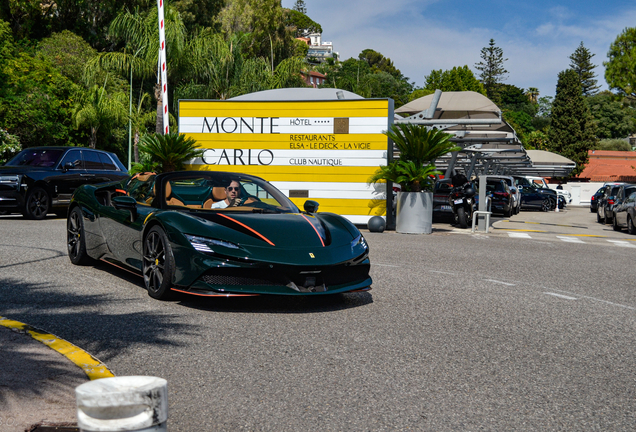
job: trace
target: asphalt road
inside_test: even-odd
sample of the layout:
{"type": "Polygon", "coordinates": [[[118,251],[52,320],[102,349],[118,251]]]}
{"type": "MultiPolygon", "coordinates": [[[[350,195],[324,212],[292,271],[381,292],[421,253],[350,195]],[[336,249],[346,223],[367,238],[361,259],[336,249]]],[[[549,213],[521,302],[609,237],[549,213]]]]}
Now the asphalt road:
{"type": "Polygon", "coordinates": [[[522,213],[489,234],[467,234],[439,224],[433,235],[417,236],[388,233],[365,233],[371,248],[373,291],[322,298],[275,298],[205,299],[184,297],[170,303],[153,300],[144,292],[142,279],[101,263],[94,267],[75,267],[67,259],[65,247],[65,220],[26,221],[18,217],[0,217],[0,315],[39,327],[82,347],[106,363],[116,375],[155,375],[169,380],[170,431],[217,430],[291,431],[394,430],[634,430],[636,419],[636,293],[633,288],[636,245],[626,233],[609,233],[607,238],[588,237],[595,222],[588,210],[553,217],[568,217],[569,227],[549,227],[543,232],[508,231],[544,214],[522,213]]]}

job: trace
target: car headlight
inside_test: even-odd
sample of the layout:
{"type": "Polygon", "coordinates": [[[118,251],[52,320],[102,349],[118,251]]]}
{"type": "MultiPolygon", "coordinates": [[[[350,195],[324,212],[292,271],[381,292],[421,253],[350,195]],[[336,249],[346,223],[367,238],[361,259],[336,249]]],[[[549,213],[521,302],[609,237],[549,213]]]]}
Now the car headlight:
{"type": "Polygon", "coordinates": [[[12,187],[19,188],[20,180],[20,176],[18,175],[3,175],[1,176],[0,177],[0,185],[4,185],[12,187]]]}
{"type": "Polygon", "coordinates": [[[363,236],[360,234],[351,242],[351,246],[352,250],[357,246],[359,245],[362,246],[365,251],[368,247],[367,243],[363,236]]]}
{"type": "Polygon", "coordinates": [[[239,249],[240,247],[233,243],[221,240],[189,235],[184,235],[188,240],[195,250],[202,252],[209,253],[213,253],[215,252],[214,248],[220,246],[225,248],[234,249],[239,249]]]}

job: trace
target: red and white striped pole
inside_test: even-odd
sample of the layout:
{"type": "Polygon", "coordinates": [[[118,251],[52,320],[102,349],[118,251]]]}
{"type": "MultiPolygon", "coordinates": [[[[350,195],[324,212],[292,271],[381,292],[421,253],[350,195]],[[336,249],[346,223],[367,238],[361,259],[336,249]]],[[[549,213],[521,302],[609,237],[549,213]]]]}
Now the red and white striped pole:
{"type": "Polygon", "coordinates": [[[158,2],[159,40],[160,38],[160,56],[159,63],[162,89],[161,90],[163,106],[163,118],[164,134],[169,134],[168,94],[167,91],[167,78],[166,55],[165,29],[164,22],[164,0],[157,0],[158,2]]]}

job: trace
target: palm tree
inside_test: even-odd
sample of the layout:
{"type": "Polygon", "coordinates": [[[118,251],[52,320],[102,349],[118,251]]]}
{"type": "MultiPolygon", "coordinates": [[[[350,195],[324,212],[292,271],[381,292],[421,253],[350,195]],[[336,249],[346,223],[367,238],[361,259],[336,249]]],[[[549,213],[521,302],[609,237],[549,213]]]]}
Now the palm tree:
{"type": "MultiPolygon", "coordinates": [[[[133,13],[126,10],[119,13],[112,22],[109,29],[110,36],[124,41],[126,47],[123,52],[115,52],[101,53],[89,63],[87,69],[94,74],[98,70],[103,69],[115,71],[124,76],[129,76],[139,79],[150,78],[156,76],[159,52],[159,33],[156,14],[152,10],[141,14],[138,9],[133,13]]],[[[168,62],[167,67],[170,79],[178,74],[186,40],[186,30],[179,14],[174,8],[166,7],[165,12],[166,49],[168,62]]],[[[157,99],[157,132],[162,131],[162,96],[160,80],[155,87],[155,95],[157,99]]]]}
{"type": "Polygon", "coordinates": [[[526,94],[532,103],[537,103],[539,94],[539,92],[538,88],[533,87],[529,87],[526,93],[526,94]]]}
{"type": "Polygon", "coordinates": [[[187,161],[202,156],[204,150],[200,149],[195,139],[188,137],[184,134],[172,133],[164,135],[161,134],[147,135],[143,137],[139,146],[140,150],[150,157],[151,161],[157,164],[157,172],[169,172],[182,170],[187,161]]]}
{"type": "Polygon", "coordinates": [[[440,174],[434,163],[437,158],[451,152],[461,149],[449,140],[452,135],[434,128],[428,129],[424,126],[407,123],[392,124],[390,130],[384,132],[394,143],[400,152],[399,159],[390,163],[386,166],[382,166],[369,178],[368,183],[376,183],[380,181],[388,181],[399,183],[405,192],[420,192],[424,190],[431,190],[434,183],[432,176],[440,174]]]}
{"type": "Polygon", "coordinates": [[[147,125],[155,120],[156,113],[152,112],[145,112],[142,107],[146,99],[150,98],[149,94],[143,93],[139,99],[136,109],[132,111],[130,115],[131,131],[133,136],[134,162],[139,164],[139,150],[138,146],[140,139],[140,135],[142,128],[144,131],[147,125]]]}
{"type": "Polygon", "coordinates": [[[120,92],[110,96],[106,92],[106,84],[102,87],[95,85],[85,94],[82,96],[72,112],[72,119],[76,128],[83,126],[88,126],[91,132],[90,141],[90,148],[96,148],[97,142],[97,133],[99,129],[113,123],[123,121],[127,116],[125,105],[126,101],[126,95],[120,92]]]}

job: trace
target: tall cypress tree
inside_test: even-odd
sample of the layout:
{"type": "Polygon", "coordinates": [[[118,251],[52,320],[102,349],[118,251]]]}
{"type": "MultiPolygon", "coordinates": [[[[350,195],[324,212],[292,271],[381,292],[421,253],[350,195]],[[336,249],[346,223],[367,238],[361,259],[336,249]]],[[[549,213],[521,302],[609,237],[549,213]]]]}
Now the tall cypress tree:
{"type": "Polygon", "coordinates": [[[569,57],[571,61],[570,66],[577,74],[581,83],[582,93],[585,96],[590,96],[598,93],[601,86],[597,85],[596,75],[592,70],[598,66],[593,64],[591,60],[594,55],[584,46],[582,41],[579,46],[571,56],[569,57]]]}
{"type": "Polygon", "coordinates": [[[495,45],[494,39],[490,39],[488,47],[482,48],[480,56],[482,61],[475,64],[475,68],[480,71],[480,80],[486,90],[488,98],[497,104],[500,103],[499,91],[501,83],[505,80],[505,76],[508,72],[504,67],[504,62],[508,60],[503,58],[503,50],[495,45]]]}
{"type": "Polygon", "coordinates": [[[295,4],[294,5],[293,10],[295,10],[306,15],[307,13],[306,5],[304,1],[305,0],[296,0],[295,4]]]}
{"type": "Polygon", "coordinates": [[[578,76],[575,71],[569,69],[559,73],[555,99],[552,108],[551,124],[548,136],[548,145],[551,150],[576,162],[578,167],[571,173],[572,177],[581,172],[588,160],[588,151],[596,145],[596,130],[592,116],[583,96],[578,76]]]}

